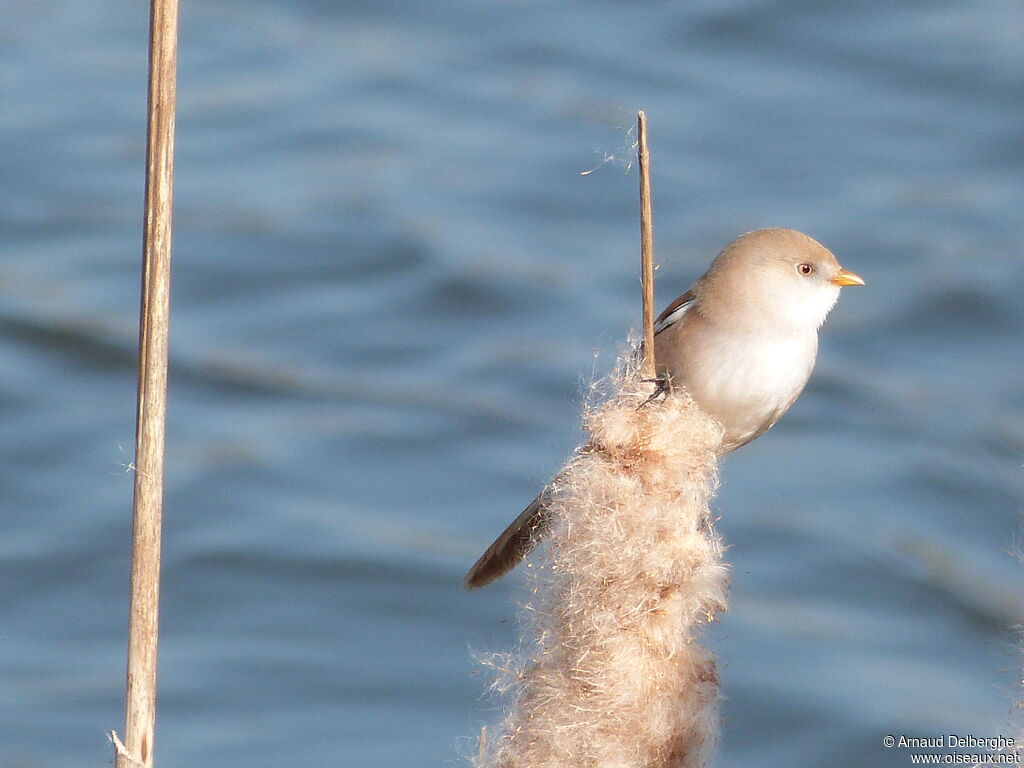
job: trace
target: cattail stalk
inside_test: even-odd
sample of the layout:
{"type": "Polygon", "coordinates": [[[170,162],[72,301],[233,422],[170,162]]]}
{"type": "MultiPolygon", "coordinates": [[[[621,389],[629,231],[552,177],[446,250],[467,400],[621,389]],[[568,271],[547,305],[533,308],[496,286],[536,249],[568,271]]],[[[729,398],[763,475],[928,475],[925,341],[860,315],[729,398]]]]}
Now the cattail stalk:
{"type": "Polygon", "coordinates": [[[638,149],[640,177],[643,336],[641,360],[630,357],[610,380],[612,392],[609,398],[585,409],[583,423],[589,438],[547,490],[550,527],[524,608],[524,641],[521,653],[494,656],[490,662],[500,672],[494,688],[511,696],[511,706],[497,736],[488,741],[482,733],[475,765],[480,768],[701,768],[717,735],[718,678],[713,655],[699,643],[704,625],[727,607],[728,571],[722,560],[723,547],[711,524],[710,501],[717,486],[717,458],[722,428],[698,408],[686,392],[679,390],[659,400],[649,395],[649,380],[655,376],[653,317],[653,245],[646,116],[638,112],[638,149]]]}
{"type": "Polygon", "coordinates": [[[139,362],[131,577],[124,742],[117,741],[117,768],[152,767],[155,717],[159,587],[168,342],[170,266],[177,43],[177,0],[151,0],[147,146],[139,350],[139,362]]]}
{"type": "Polygon", "coordinates": [[[648,402],[649,385],[634,371],[615,381],[616,390],[607,401],[585,411],[583,423],[590,439],[552,484],[549,512],[552,521],[546,549],[533,570],[532,590],[524,605],[524,651],[492,660],[501,673],[495,687],[511,695],[511,707],[503,724],[475,765],[481,768],[700,768],[717,734],[718,679],[713,655],[699,643],[704,625],[725,609],[729,575],[722,561],[723,546],[713,528],[709,507],[717,482],[717,450],[721,429],[680,390],[663,400],[648,402]]]}

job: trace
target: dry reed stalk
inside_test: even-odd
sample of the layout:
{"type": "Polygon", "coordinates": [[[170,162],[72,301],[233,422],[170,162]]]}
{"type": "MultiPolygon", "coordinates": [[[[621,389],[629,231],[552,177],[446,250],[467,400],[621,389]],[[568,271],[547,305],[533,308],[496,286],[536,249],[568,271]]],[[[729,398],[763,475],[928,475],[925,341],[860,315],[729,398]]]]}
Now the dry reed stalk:
{"type": "Polygon", "coordinates": [[[140,315],[139,364],[131,574],[124,744],[115,739],[117,768],[152,767],[155,716],[159,583],[163,487],[170,271],[178,0],[151,0],[146,179],[144,209],[143,258],[140,315]]]}
{"type": "Polygon", "coordinates": [[[495,657],[489,662],[501,672],[494,688],[512,694],[512,706],[502,726],[475,764],[480,768],[699,768],[717,734],[718,681],[713,655],[699,644],[703,626],[727,607],[728,571],[722,560],[723,547],[712,526],[709,504],[717,484],[717,450],[721,428],[680,391],[661,401],[648,402],[649,385],[634,371],[614,381],[617,390],[606,402],[585,410],[584,425],[590,440],[569,463],[551,489],[551,529],[540,567],[532,568],[532,590],[523,607],[526,641],[521,653],[495,657]]]}
{"type": "Polygon", "coordinates": [[[653,247],[653,220],[650,184],[649,155],[647,140],[647,124],[645,112],[641,110],[637,114],[637,140],[640,211],[642,309],[643,346],[644,354],[642,373],[647,379],[653,379],[657,373],[654,355],[654,292],[653,247]]]}

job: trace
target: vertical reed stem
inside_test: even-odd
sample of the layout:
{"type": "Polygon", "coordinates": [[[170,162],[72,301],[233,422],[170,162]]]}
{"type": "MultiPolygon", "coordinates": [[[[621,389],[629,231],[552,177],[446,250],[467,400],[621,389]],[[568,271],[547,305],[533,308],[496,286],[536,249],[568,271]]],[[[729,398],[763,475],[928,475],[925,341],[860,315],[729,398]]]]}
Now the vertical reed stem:
{"type": "Polygon", "coordinates": [[[156,689],[156,671],[166,397],[175,106],[178,0],[151,0],[147,147],[139,349],[139,359],[131,582],[127,670],[124,749],[118,748],[117,768],[139,765],[148,768],[152,766],[156,689]]]}
{"type": "Polygon", "coordinates": [[[642,372],[644,378],[654,378],[656,371],[654,351],[654,286],[653,263],[653,232],[646,116],[643,110],[637,112],[638,159],[640,198],[641,266],[644,358],[642,372]]]}

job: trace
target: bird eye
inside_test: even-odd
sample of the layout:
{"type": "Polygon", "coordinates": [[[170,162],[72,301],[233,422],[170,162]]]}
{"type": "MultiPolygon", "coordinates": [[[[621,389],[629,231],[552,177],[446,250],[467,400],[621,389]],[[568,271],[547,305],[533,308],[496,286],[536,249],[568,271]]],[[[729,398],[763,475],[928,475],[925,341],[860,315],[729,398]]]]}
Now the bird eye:
{"type": "Polygon", "coordinates": [[[800,263],[797,267],[798,272],[802,275],[806,276],[811,274],[814,270],[813,266],[809,264],[805,263],[800,263]]]}

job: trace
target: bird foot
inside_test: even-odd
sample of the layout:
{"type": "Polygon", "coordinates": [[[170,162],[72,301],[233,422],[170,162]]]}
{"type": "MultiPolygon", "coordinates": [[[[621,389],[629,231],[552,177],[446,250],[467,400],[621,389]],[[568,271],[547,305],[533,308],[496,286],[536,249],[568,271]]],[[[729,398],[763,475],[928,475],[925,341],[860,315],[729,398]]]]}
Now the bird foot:
{"type": "Polygon", "coordinates": [[[637,411],[659,398],[667,398],[671,391],[671,382],[668,375],[662,374],[653,378],[641,380],[648,383],[653,383],[656,385],[655,390],[645,401],[638,406],[637,411]]]}

